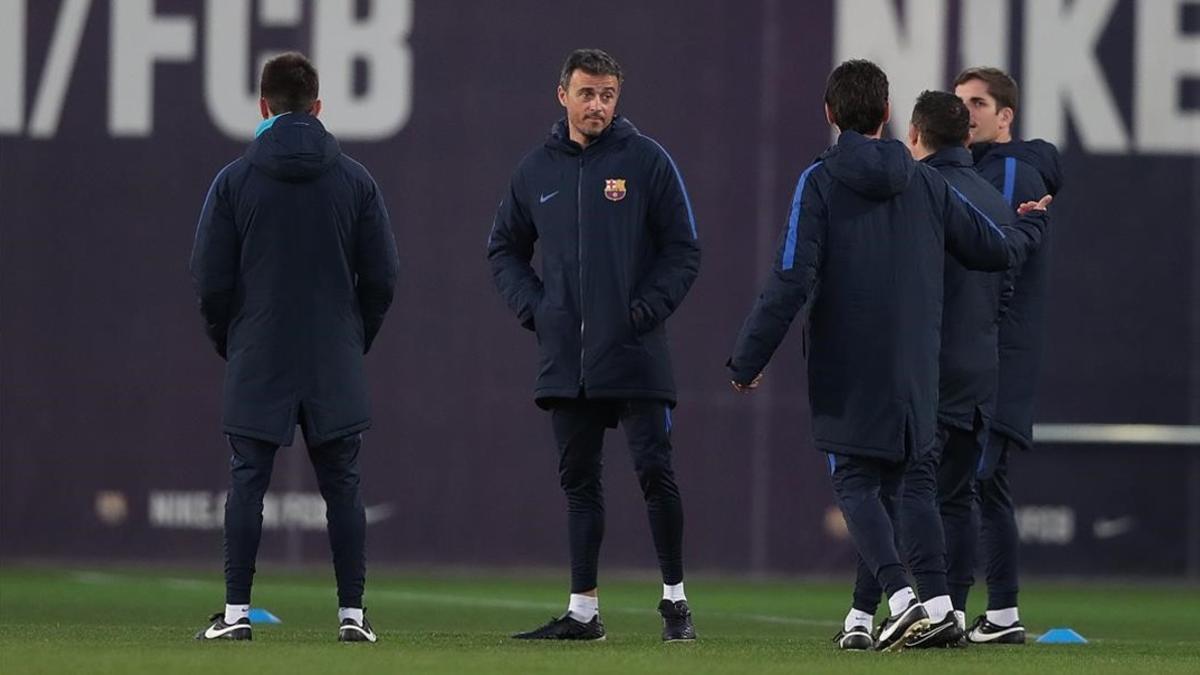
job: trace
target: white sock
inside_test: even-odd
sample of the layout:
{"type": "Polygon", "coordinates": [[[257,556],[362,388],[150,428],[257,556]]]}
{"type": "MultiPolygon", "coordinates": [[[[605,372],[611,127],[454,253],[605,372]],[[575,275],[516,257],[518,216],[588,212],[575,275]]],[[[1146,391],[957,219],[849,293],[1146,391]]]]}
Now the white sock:
{"type": "Polygon", "coordinates": [[[844,620],[844,630],[848,632],[855,626],[860,626],[865,627],[869,632],[873,627],[873,615],[867,613],[857,609],[851,608],[844,620]]]}
{"type": "Polygon", "coordinates": [[[684,590],[684,586],[683,582],[671,585],[663,584],[663,598],[672,602],[685,601],[686,597],[684,590]]]}
{"type": "Polygon", "coordinates": [[[931,623],[937,623],[943,621],[953,610],[952,603],[949,595],[941,595],[926,601],[923,604],[930,618],[931,623]]]}
{"type": "Polygon", "coordinates": [[[247,618],[250,610],[250,605],[246,604],[240,605],[226,604],[225,609],[225,615],[224,620],[226,624],[233,624],[242,619],[247,618]]]}
{"type": "Polygon", "coordinates": [[[986,620],[998,626],[1011,626],[1019,621],[1018,607],[1012,607],[998,610],[986,610],[986,620]]]}
{"type": "Polygon", "coordinates": [[[586,623],[591,621],[598,613],[599,601],[597,597],[571,593],[569,602],[568,613],[575,620],[586,623]]]}
{"type": "Polygon", "coordinates": [[[960,630],[966,630],[965,615],[965,611],[958,610],[954,610],[956,621],[960,630]]]}
{"type": "Polygon", "coordinates": [[[363,608],[357,608],[339,607],[338,612],[338,619],[339,623],[348,618],[354,620],[360,627],[363,623],[363,608]]]}
{"type": "Polygon", "coordinates": [[[911,587],[905,587],[892,595],[888,601],[891,616],[897,616],[907,608],[911,602],[916,599],[916,595],[911,587]]]}

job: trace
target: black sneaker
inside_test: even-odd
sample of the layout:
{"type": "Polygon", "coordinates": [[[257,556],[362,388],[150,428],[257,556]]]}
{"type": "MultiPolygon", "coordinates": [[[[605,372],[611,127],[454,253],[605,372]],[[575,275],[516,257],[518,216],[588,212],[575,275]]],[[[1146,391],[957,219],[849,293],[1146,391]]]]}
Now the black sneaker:
{"type": "Polygon", "coordinates": [[[510,637],[515,639],[530,640],[563,640],[596,641],[606,640],[605,629],[598,613],[591,621],[585,623],[574,619],[567,614],[551,619],[548,623],[534,630],[515,634],[510,637]]]}
{"type": "Polygon", "coordinates": [[[997,625],[987,620],[985,615],[980,615],[975,621],[967,633],[967,640],[972,643],[979,644],[1025,644],[1025,628],[1019,621],[1007,626],[997,625]]]}
{"type": "Polygon", "coordinates": [[[672,602],[666,599],[662,599],[658,607],[659,612],[663,619],[664,625],[662,633],[663,642],[688,641],[693,641],[697,638],[692,619],[692,615],[686,600],[672,602]]]}
{"type": "Polygon", "coordinates": [[[944,619],[936,623],[932,623],[927,630],[911,637],[906,640],[905,648],[944,648],[961,647],[964,635],[964,631],[959,627],[958,622],[953,612],[948,612],[944,619]]]}
{"type": "Polygon", "coordinates": [[[252,627],[248,618],[244,617],[232,624],[227,624],[224,619],[224,612],[212,614],[209,619],[211,625],[195,634],[195,640],[252,640],[252,627]]]}
{"type": "Polygon", "coordinates": [[[348,617],[342,620],[339,626],[338,639],[339,642],[364,642],[375,643],[378,639],[364,613],[362,624],[348,617]]]}
{"type": "Polygon", "coordinates": [[[929,626],[929,617],[923,605],[914,598],[908,606],[897,616],[886,619],[878,628],[875,638],[875,650],[880,651],[898,651],[903,649],[908,639],[926,630],[929,626]]]}
{"type": "Polygon", "coordinates": [[[833,640],[841,650],[858,651],[871,650],[874,645],[874,640],[869,629],[865,626],[857,625],[849,629],[840,631],[834,636],[833,640]]]}

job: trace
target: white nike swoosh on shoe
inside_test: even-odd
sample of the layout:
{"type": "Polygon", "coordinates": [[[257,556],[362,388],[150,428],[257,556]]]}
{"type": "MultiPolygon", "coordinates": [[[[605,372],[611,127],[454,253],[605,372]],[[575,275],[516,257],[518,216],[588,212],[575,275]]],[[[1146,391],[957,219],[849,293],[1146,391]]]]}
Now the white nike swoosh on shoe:
{"type": "Polygon", "coordinates": [[[250,630],[250,626],[246,624],[234,624],[221,629],[215,629],[215,626],[211,626],[205,631],[204,636],[207,639],[212,639],[220,637],[235,630],[243,629],[250,630]]]}
{"type": "Polygon", "coordinates": [[[372,631],[368,631],[361,627],[353,625],[344,625],[340,627],[340,631],[354,630],[360,633],[364,636],[371,642],[376,642],[377,637],[372,631]]]}
{"type": "Polygon", "coordinates": [[[971,631],[967,638],[973,642],[989,642],[1010,634],[1024,631],[1024,627],[1012,626],[996,632],[991,632],[985,633],[977,630],[971,631]]]}
{"type": "Polygon", "coordinates": [[[882,630],[878,638],[879,643],[889,640],[903,622],[908,613],[917,611],[920,606],[919,603],[914,603],[904,610],[888,628],[887,630],[882,630]]]}

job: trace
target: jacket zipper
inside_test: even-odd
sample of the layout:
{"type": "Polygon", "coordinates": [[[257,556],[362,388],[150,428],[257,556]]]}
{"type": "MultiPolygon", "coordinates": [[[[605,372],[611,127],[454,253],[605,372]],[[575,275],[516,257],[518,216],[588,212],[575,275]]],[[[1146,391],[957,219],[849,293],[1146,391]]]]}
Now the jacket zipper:
{"type": "Polygon", "coordinates": [[[580,305],[580,359],[579,386],[582,393],[585,389],[584,365],[585,361],[585,333],[586,315],[584,301],[584,271],[582,215],[582,176],[584,164],[582,153],[579,160],[579,168],[577,180],[577,233],[580,305]]]}

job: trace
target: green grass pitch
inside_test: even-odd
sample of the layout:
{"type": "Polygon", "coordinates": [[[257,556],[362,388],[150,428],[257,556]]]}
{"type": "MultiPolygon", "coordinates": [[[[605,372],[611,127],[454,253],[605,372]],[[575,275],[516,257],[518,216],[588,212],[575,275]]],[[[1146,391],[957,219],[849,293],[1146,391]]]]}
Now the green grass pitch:
{"type": "Polygon", "coordinates": [[[267,608],[283,620],[282,625],[258,625],[251,643],[198,643],[191,637],[223,603],[220,571],[0,567],[0,673],[155,673],[247,673],[252,675],[351,672],[388,673],[835,673],[1054,673],[1200,673],[1200,588],[1194,586],[1072,583],[1030,584],[1022,594],[1022,618],[1033,634],[1054,626],[1072,626],[1092,641],[1088,645],[988,647],[891,654],[837,652],[830,640],[849,603],[849,583],[794,581],[761,582],[695,577],[687,585],[700,639],[696,644],[661,644],[656,611],[659,587],[653,579],[611,581],[601,586],[602,614],[608,629],[607,642],[574,644],[523,643],[508,639],[509,632],[530,628],[563,610],[566,598],[565,575],[373,573],[368,582],[367,605],[381,642],[374,645],[337,643],[332,573],[280,572],[263,564],[255,590],[255,606],[267,608]]]}

